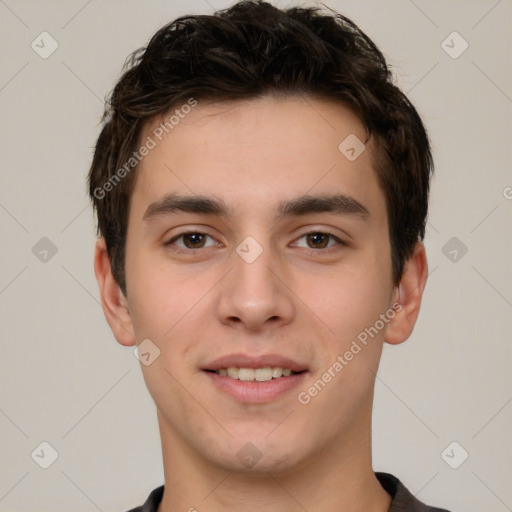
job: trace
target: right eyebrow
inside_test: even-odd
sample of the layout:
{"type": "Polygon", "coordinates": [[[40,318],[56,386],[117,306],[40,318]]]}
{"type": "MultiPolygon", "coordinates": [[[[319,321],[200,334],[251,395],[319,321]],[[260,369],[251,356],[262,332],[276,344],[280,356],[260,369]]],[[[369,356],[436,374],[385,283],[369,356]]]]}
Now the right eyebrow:
{"type": "Polygon", "coordinates": [[[217,198],[201,196],[186,196],[174,194],[167,194],[161,199],[149,205],[143,216],[143,220],[148,221],[157,216],[173,213],[178,211],[225,217],[229,215],[229,209],[225,202],[217,198]]]}

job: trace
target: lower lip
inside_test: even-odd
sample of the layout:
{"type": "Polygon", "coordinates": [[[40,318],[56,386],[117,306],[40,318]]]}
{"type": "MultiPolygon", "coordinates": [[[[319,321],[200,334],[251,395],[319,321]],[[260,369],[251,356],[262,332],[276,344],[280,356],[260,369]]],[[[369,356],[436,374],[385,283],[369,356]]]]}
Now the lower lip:
{"type": "Polygon", "coordinates": [[[253,381],[242,381],[226,376],[222,376],[214,372],[203,372],[210,378],[216,387],[239,401],[249,403],[263,403],[271,401],[288,391],[298,386],[304,379],[307,372],[298,373],[288,376],[261,382],[253,381]]]}

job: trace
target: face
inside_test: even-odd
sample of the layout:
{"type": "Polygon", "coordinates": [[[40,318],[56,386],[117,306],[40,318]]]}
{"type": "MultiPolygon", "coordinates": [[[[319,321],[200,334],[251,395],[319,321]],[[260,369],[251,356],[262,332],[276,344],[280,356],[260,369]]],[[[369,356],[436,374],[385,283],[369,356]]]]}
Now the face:
{"type": "Polygon", "coordinates": [[[286,471],[329,454],[341,454],[369,434],[373,387],[384,338],[395,313],[391,308],[398,295],[392,281],[390,244],[384,195],[378,184],[372,160],[373,150],[369,142],[359,155],[366,134],[357,117],[342,105],[319,99],[265,97],[240,103],[197,105],[167,134],[161,132],[161,118],[146,127],[142,142],[149,136],[156,144],[140,162],[130,208],[126,250],[127,308],[136,344],[148,339],[161,353],[148,365],[141,365],[145,380],[157,407],[162,439],[170,446],[215,466],[238,471],[286,471]]]}

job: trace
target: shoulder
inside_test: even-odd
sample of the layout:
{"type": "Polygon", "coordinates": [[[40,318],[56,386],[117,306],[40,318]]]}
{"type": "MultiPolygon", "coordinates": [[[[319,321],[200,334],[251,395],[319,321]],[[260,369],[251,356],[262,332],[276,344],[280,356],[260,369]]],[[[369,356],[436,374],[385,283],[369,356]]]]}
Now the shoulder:
{"type": "Polygon", "coordinates": [[[392,501],[391,506],[388,512],[449,512],[448,510],[429,506],[417,499],[403,484],[398,478],[388,473],[376,472],[375,474],[382,486],[392,497],[392,501]]]}
{"type": "Polygon", "coordinates": [[[163,494],[164,490],[164,486],[163,485],[153,490],[149,496],[144,504],[138,507],[133,508],[126,512],[157,512],[159,506],[162,499],[163,494]]]}

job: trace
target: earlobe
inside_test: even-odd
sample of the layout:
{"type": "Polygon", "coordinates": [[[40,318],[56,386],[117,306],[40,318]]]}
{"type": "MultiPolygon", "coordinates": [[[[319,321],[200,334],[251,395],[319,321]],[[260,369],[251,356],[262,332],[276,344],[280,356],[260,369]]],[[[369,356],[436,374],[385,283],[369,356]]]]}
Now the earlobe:
{"type": "Polygon", "coordinates": [[[408,339],[412,332],[416,323],[420,309],[422,297],[428,275],[428,266],[426,256],[426,252],[423,243],[418,242],[411,257],[406,263],[404,271],[396,292],[396,298],[395,316],[388,324],[384,338],[387,343],[394,344],[398,344],[403,342],[408,339]]]}
{"type": "Polygon", "coordinates": [[[111,269],[110,259],[108,255],[104,238],[99,238],[96,243],[94,261],[94,270],[99,287],[102,305],[105,317],[116,339],[121,345],[128,346],[135,345],[135,337],[126,299],[113,275],[111,269]]]}

